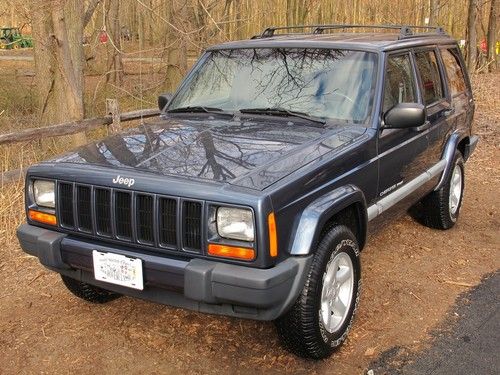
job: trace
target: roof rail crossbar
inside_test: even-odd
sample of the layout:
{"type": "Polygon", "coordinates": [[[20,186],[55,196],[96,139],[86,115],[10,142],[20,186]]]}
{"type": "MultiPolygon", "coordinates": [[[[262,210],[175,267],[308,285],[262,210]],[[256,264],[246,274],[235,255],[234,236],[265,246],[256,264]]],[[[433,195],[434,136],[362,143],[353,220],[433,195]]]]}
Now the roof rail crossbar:
{"type": "Polygon", "coordinates": [[[318,27],[314,29],[313,33],[317,34],[321,34],[325,30],[341,29],[352,28],[362,28],[385,29],[389,29],[400,30],[400,29],[405,26],[397,25],[361,25],[341,24],[337,24],[333,25],[323,25],[318,27]]]}
{"type": "Polygon", "coordinates": [[[447,34],[442,27],[432,26],[417,26],[414,25],[410,26],[402,26],[400,34],[399,39],[403,39],[412,37],[429,36],[438,35],[442,35],[446,36],[447,34]],[[426,32],[414,33],[413,29],[424,30],[429,30],[426,32]]]}
{"type": "Polygon", "coordinates": [[[269,27],[264,30],[260,35],[253,37],[256,38],[269,38],[275,36],[275,32],[281,30],[306,29],[311,29],[310,33],[315,34],[321,34],[326,30],[334,30],[352,28],[365,28],[380,29],[399,30],[399,39],[422,36],[443,35],[447,35],[442,27],[406,25],[362,25],[340,24],[328,24],[326,25],[303,25],[291,26],[269,27]],[[414,29],[423,30],[429,30],[429,32],[415,33],[414,29]]]}
{"type": "Polygon", "coordinates": [[[313,29],[315,29],[320,27],[323,25],[297,25],[295,26],[289,26],[269,27],[264,30],[260,35],[259,37],[263,38],[272,37],[274,36],[275,31],[282,30],[304,29],[308,28],[313,29]]]}

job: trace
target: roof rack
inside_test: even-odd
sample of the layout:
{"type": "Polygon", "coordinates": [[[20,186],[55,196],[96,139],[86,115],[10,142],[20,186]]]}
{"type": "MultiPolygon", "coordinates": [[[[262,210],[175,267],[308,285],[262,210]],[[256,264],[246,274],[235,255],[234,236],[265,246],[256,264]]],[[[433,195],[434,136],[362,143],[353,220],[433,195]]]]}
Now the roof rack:
{"type": "Polygon", "coordinates": [[[267,28],[259,35],[254,36],[253,38],[264,38],[273,37],[275,32],[275,31],[282,30],[304,29],[308,28],[312,29],[316,29],[328,25],[297,25],[295,26],[289,26],[269,27],[267,28]]]}
{"type": "Polygon", "coordinates": [[[396,30],[399,30],[399,35],[398,39],[426,36],[447,35],[442,27],[427,26],[391,25],[362,25],[340,24],[328,24],[326,25],[303,25],[291,26],[269,27],[264,30],[260,35],[256,35],[251,39],[264,38],[269,38],[275,36],[275,32],[280,30],[311,29],[311,32],[305,32],[285,34],[281,34],[279,35],[302,34],[321,34],[326,30],[331,30],[363,28],[396,30]],[[415,28],[417,30],[429,30],[426,32],[414,33],[415,28]]]}

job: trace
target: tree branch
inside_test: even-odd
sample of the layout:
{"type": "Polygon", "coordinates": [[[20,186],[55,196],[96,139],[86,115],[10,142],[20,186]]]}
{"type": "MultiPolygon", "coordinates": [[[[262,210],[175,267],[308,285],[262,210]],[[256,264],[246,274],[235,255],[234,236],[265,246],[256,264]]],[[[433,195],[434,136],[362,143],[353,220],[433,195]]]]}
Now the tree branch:
{"type": "Polygon", "coordinates": [[[83,27],[85,30],[85,28],[90,21],[95,10],[99,4],[100,2],[100,0],[91,0],[89,5],[87,9],[84,14],[83,23],[83,27]]]}

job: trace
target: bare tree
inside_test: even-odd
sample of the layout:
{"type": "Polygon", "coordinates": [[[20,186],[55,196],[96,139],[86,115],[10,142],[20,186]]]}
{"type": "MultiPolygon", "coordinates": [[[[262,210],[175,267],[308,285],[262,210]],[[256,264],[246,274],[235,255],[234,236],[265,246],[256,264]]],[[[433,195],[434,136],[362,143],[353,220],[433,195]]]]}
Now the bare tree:
{"type": "Polygon", "coordinates": [[[430,0],[429,22],[429,25],[437,25],[439,21],[440,5],[440,0],[430,0]]]}
{"type": "Polygon", "coordinates": [[[100,0],[90,0],[90,1],[84,14],[83,21],[83,28],[85,28],[91,20],[94,13],[96,9],[100,2],[100,0]]]}
{"type": "Polygon", "coordinates": [[[489,65],[489,70],[491,71],[497,69],[496,46],[496,40],[497,30],[496,26],[498,13],[498,4],[495,0],[491,0],[490,13],[489,17],[487,39],[488,55],[487,57],[489,65]]]}
{"type": "Polygon", "coordinates": [[[108,51],[108,57],[106,82],[110,81],[117,85],[123,85],[123,74],[124,72],[123,67],[121,45],[121,29],[119,16],[120,6],[120,0],[109,0],[105,3],[107,7],[106,12],[106,26],[109,38],[108,51]]]}
{"type": "Polygon", "coordinates": [[[468,9],[467,35],[467,66],[470,71],[474,71],[476,69],[477,55],[477,37],[476,26],[478,15],[477,9],[478,5],[478,0],[469,0],[468,9]]]}
{"type": "MultiPolygon", "coordinates": [[[[83,2],[79,0],[54,0],[45,2],[33,1],[32,6],[33,33],[35,41],[34,51],[36,75],[36,88],[38,92],[40,118],[41,124],[52,124],[72,120],[80,120],[84,118],[83,92],[84,81],[83,76],[83,48],[82,44],[83,32],[82,16],[83,12],[83,2]]],[[[81,134],[72,137],[75,144],[85,143],[85,135],[81,134]]]]}

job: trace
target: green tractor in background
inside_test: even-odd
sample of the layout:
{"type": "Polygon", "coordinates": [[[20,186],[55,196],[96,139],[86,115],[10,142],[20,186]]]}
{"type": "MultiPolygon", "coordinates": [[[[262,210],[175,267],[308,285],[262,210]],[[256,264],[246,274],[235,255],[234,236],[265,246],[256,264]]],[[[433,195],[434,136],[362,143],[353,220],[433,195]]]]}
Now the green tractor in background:
{"type": "Polygon", "coordinates": [[[26,37],[21,34],[19,28],[9,27],[0,28],[0,49],[12,49],[25,48],[29,48],[33,47],[33,42],[31,37],[26,37]]]}

